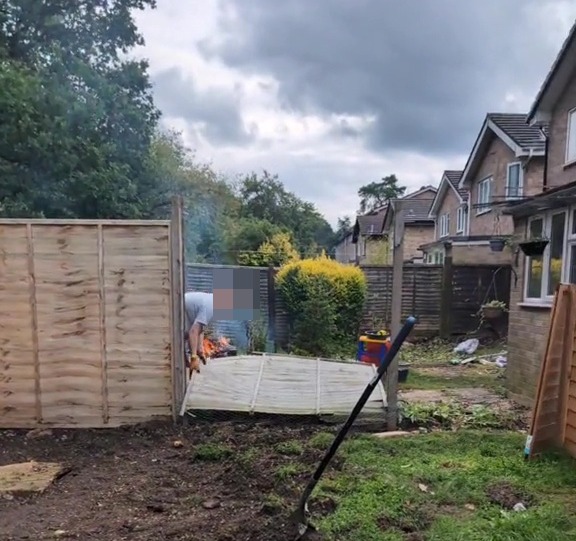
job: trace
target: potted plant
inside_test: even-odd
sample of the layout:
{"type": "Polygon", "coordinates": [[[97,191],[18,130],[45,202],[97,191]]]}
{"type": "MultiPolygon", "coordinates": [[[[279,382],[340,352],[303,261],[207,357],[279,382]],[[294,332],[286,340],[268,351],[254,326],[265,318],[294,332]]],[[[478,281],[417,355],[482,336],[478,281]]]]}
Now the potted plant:
{"type": "Polygon", "coordinates": [[[549,242],[549,239],[542,237],[534,237],[519,243],[519,246],[525,255],[530,257],[534,256],[538,256],[542,255],[545,249],[549,242]]]}
{"type": "Polygon", "coordinates": [[[495,300],[486,303],[481,306],[480,311],[484,319],[497,319],[503,315],[507,311],[507,307],[505,303],[501,301],[495,300]]]}
{"type": "Polygon", "coordinates": [[[506,244],[506,239],[502,238],[493,238],[489,240],[491,251],[496,252],[502,252],[506,244]]]}

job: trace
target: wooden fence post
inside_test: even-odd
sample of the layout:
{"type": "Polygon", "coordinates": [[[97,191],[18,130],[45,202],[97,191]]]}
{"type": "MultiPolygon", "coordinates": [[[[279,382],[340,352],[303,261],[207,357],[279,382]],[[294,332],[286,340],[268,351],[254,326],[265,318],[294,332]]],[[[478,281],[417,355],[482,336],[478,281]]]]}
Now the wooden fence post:
{"type": "MultiPolygon", "coordinates": [[[[404,255],[404,245],[403,241],[404,231],[404,210],[400,201],[395,201],[394,229],[392,295],[391,308],[391,330],[392,340],[397,335],[401,327],[403,287],[404,255]]],[[[385,383],[387,399],[387,427],[389,431],[393,431],[397,429],[398,415],[398,357],[396,357],[387,370],[385,383]]]]}
{"type": "Polygon", "coordinates": [[[267,278],[268,298],[268,319],[267,330],[266,353],[276,353],[276,297],[275,280],[276,270],[272,264],[268,268],[267,278]]]}
{"type": "Polygon", "coordinates": [[[452,330],[452,308],[453,276],[452,249],[450,245],[446,245],[446,254],[444,259],[444,263],[442,277],[441,300],[440,307],[440,337],[443,339],[447,339],[451,336],[452,330]]]}
{"type": "Polygon", "coordinates": [[[173,198],[170,228],[170,259],[172,334],[172,403],[172,412],[174,421],[177,421],[178,417],[186,391],[186,366],[184,344],[184,305],[185,271],[183,228],[183,200],[180,196],[173,198]]]}

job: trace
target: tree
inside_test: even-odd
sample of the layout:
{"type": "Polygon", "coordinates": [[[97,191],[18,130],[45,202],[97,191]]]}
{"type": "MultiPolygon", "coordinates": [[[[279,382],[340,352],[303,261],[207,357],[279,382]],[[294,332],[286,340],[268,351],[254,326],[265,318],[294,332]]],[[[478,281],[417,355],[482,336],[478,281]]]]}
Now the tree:
{"type": "Polygon", "coordinates": [[[336,233],[336,237],[340,240],[351,230],[352,226],[352,222],[350,216],[346,216],[341,218],[338,218],[337,222],[336,233]]]}
{"type": "Polygon", "coordinates": [[[360,198],[360,213],[365,213],[371,211],[384,205],[389,201],[400,197],[405,194],[406,188],[398,185],[398,178],[393,174],[382,178],[381,182],[372,182],[362,187],[357,191],[360,198]]]}
{"type": "Polygon", "coordinates": [[[141,217],[146,213],[151,182],[146,166],[148,153],[159,115],[153,103],[146,62],[125,57],[133,47],[144,43],[133,21],[133,10],[155,5],[154,0],[79,0],[75,2],[60,0],[4,0],[0,15],[0,172],[2,179],[0,190],[0,211],[3,215],[90,218],[122,218],[141,217]]]}
{"type": "Polygon", "coordinates": [[[263,243],[256,252],[246,252],[239,255],[239,263],[243,265],[264,267],[271,265],[278,267],[290,262],[300,260],[300,255],[293,245],[290,233],[277,233],[263,243]]]}
{"type": "Polygon", "coordinates": [[[334,236],[331,226],[317,210],[313,204],[304,201],[291,192],[287,191],[277,176],[264,171],[260,177],[253,173],[242,180],[238,189],[238,194],[241,204],[241,216],[245,218],[249,217],[276,225],[283,230],[292,232],[296,247],[301,254],[305,254],[313,250],[330,247],[334,236]]]}

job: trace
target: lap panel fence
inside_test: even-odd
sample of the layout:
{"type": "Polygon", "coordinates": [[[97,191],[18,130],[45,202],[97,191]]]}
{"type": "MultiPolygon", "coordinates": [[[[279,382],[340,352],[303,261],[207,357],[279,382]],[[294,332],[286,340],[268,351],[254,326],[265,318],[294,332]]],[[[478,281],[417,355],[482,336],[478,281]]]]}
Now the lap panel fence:
{"type": "Polygon", "coordinates": [[[149,420],[157,416],[169,416],[174,413],[173,386],[174,357],[180,344],[172,322],[181,315],[181,295],[172,295],[171,282],[183,283],[174,266],[179,244],[174,242],[171,221],[0,220],[0,428],[59,427],[105,427],[149,420]]]}

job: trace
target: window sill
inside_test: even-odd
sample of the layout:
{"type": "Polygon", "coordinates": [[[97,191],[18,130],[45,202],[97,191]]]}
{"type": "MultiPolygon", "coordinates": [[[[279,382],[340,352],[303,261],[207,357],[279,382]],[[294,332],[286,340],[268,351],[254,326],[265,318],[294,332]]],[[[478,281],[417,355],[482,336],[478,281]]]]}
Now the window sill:
{"type": "Polygon", "coordinates": [[[522,308],[544,309],[548,309],[548,310],[552,308],[552,302],[542,301],[528,302],[524,301],[524,302],[517,303],[517,307],[518,306],[522,308]]]}
{"type": "Polygon", "coordinates": [[[485,214],[490,213],[492,209],[490,209],[492,208],[480,211],[478,211],[476,212],[476,216],[484,215],[485,214]]]}
{"type": "Polygon", "coordinates": [[[563,166],[564,169],[568,169],[573,167],[576,166],[576,160],[572,160],[572,161],[565,162],[565,163],[563,166]]]}

